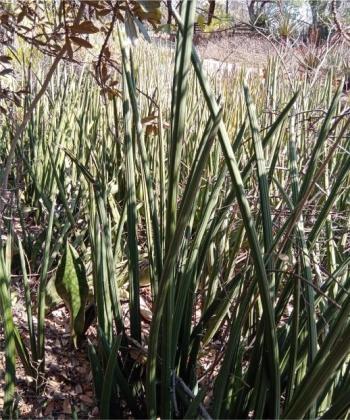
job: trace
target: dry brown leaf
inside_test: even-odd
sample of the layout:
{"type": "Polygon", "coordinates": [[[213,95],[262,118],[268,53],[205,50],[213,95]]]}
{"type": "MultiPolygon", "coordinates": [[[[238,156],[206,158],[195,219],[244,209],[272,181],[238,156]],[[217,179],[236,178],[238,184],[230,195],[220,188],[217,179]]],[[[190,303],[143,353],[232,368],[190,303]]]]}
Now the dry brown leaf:
{"type": "Polygon", "coordinates": [[[54,401],[49,401],[43,413],[45,417],[51,416],[52,413],[54,409],[54,401]]]}
{"type": "Polygon", "coordinates": [[[152,319],[152,312],[147,305],[143,297],[141,295],[140,297],[140,313],[143,318],[147,321],[150,322],[152,319]]]}
{"type": "Polygon", "coordinates": [[[97,417],[99,416],[99,409],[97,406],[93,408],[92,413],[91,411],[92,416],[97,417]]]}
{"type": "Polygon", "coordinates": [[[70,403],[68,399],[66,399],[65,401],[64,399],[63,406],[63,412],[66,414],[71,414],[72,412],[71,404],[70,403]]]}
{"type": "Polygon", "coordinates": [[[5,55],[0,55],[0,62],[5,63],[9,63],[10,61],[11,59],[12,61],[12,57],[5,55]]]}
{"type": "Polygon", "coordinates": [[[136,361],[140,364],[145,364],[147,363],[147,359],[146,354],[143,350],[132,347],[131,349],[130,347],[129,353],[132,359],[136,361]]]}
{"type": "Polygon", "coordinates": [[[84,39],[78,37],[72,36],[70,36],[70,40],[75,44],[81,47],[88,48],[93,48],[93,45],[88,41],[84,39]]]}
{"type": "Polygon", "coordinates": [[[107,8],[105,9],[103,9],[96,11],[96,16],[101,17],[108,15],[110,12],[111,14],[111,9],[107,8]]]}
{"type": "Polygon", "coordinates": [[[141,315],[146,321],[151,322],[152,318],[152,312],[147,308],[140,308],[140,313],[141,315]]]}
{"type": "Polygon", "coordinates": [[[6,68],[8,69],[5,69],[0,72],[0,76],[3,76],[13,73],[13,69],[12,69],[6,68]]]}
{"type": "Polygon", "coordinates": [[[99,30],[91,21],[85,21],[77,25],[73,25],[71,28],[72,33],[88,34],[92,34],[100,31],[99,30]]]}
{"type": "Polygon", "coordinates": [[[75,392],[78,394],[82,394],[83,390],[81,385],[79,384],[78,383],[75,387],[75,392]]]}
{"type": "Polygon", "coordinates": [[[79,396],[79,399],[86,404],[86,405],[91,406],[95,404],[94,400],[92,398],[85,394],[83,394],[79,396]]]}

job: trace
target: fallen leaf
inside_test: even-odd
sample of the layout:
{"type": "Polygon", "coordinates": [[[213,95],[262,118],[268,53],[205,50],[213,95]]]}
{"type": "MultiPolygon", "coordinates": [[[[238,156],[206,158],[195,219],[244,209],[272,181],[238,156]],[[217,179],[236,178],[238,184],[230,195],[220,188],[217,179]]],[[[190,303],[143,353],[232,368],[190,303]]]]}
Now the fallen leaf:
{"type": "Polygon", "coordinates": [[[47,417],[51,415],[54,409],[54,401],[49,401],[43,413],[45,417],[47,417]]]}
{"type": "Polygon", "coordinates": [[[146,364],[147,360],[147,357],[144,351],[141,350],[136,348],[130,348],[129,351],[129,353],[132,359],[136,361],[140,364],[142,365],[146,364]]]}
{"type": "Polygon", "coordinates": [[[91,406],[95,404],[94,400],[92,398],[85,394],[83,394],[79,396],[80,400],[84,402],[86,405],[91,406]]]}
{"type": "Polygon", "coordinates": [[[90,34],[94,33],[99,32],[99,29],[93,25],[94,24],[90,21],[86,21],[79,24],[74,25],[71,27],[71,31],[74,33],[86,34],[90,34]]]}
{"type": "Polygon", "coordinates": [[[75,392],[78,394],[82,394],[83,390],[80,384],[77,384],[75,387],[75,392]]]}
{"type": "Polygon", "coordinates": [[[86,40],[78,37],[72,36],[70,36],[70,40],[75,44],[81,47],[89,48],[93,48],[92,44],[86,40]]]}
{"type": "Polygon", "coordinates": [[[1,55],[0,58],[0,62],[5,63],[9,63],[10,61],[11,59],[12,61],[12,57],[5,55],[1,55]]]}
{"type": "Polygon", "coordinates": [[[71,414],[72,412],[71,404],[70,403],[68,399],[66,400],[64,400],[63,405],[63,412],[66,414],[71,414]]]}
{"type": "Polygon", "coordinates": [[[96,407],[94,407],[91,414],[93,415],[91,416],[98,417],[99,417],[99,409],[96,405],[96,407]]]}
{"type": "Polygon", "coordinates": [[[145,301],[141,295],[140,298],[140,313],[143,318],[147,321],[150,322],[152,319],[152,313],[150,309],[148,307],[145,301]]]}

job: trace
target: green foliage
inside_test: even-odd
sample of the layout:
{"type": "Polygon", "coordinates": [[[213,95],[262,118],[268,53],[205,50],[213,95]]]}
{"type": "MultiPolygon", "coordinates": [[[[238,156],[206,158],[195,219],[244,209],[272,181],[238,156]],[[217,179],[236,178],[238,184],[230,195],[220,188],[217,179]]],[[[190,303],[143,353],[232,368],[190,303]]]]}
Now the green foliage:
{"type": "Polygon", "coordinates": [[[9,277],[8,266],[9,262],[6,258],[2,249],[0,249],[0,298],[1,320],[4,329],[5,347],[5,361],[4,394],[2,410],[3,418],[12,418],[14,406],[15,386],[15,380],[16,376],[15,371],[16,360],[15,339],[15,328],[11,308],[11,298],[9,290],[10,281],[9,277]]]}
{"type": "Polygon", "coordinates": [[[70,243],[67,242],[64,253],[60,262],[56,275],[55,284],[57,292],[64,302],[68,309],[70,314],[70,322],[72,338],[75,346],[77,346],[79,341],[84,336],[85,316],[85,312],[88,295],[88,287],[84,265],[77,252],[70,243]]]}
{"type": "MultiPolygon", "coordinates": [[[[24,169],[18,206],[23,214],[21,241],[17,241],[30,335],[30,357],[14,326],[14,343],[23,365],[40,361],[38,339],[30,309],[30,271],[40,273],[40,303],[45,302],[56,266],[55,287],[70,311],[72,333],[76,343],[84,332],[88,280],[92,286],[97,315],[97,340],[87,341],[96,397],[102,417],[221,418],[284,418],[346,417],[349,409],[349,314],[349,129],[348,110],[333,87],[333,74],[321,80],[311,88],[307,74],[288,84],[278,62],[270,61],[264,80],[254,75],[246,79],[238,72],[226,77],[215,75],[208,79],[192,43],[193,3],[183,1],[175,58],[169,50],[143,44],[131,50],[120,27],[122,73],[118,79],[121,95],[106,102],[88,72],[77,73],[73,67],[60,67],[31,121],[16,152],[24,169]],[[41,233],[33,232],[25,219],[28,207],[35,226],[43,226],[41,233]],[[140,294],[150,299],[149,307],[145,310],[140,294]],[[165,68],[160,74],[154,62],[165,68]],[[217,101],[219,91],[226,100],[217,101]]],[[[11,286],[7,279],[0,291],[8,297],[11,286]]],[[[41,310],[40,333],[45,334],[42,306],[41,310]]],[[[18,182],[19,173],[15,167],[11,179],[18,182]]],[[[9,276],[10,256],[6,263],[6,280],[9,276]]],[[[4,126],[3,140],[11,141],[4,126]]],[[[11,270],[19,270],[13,258],[11,270]]]]}

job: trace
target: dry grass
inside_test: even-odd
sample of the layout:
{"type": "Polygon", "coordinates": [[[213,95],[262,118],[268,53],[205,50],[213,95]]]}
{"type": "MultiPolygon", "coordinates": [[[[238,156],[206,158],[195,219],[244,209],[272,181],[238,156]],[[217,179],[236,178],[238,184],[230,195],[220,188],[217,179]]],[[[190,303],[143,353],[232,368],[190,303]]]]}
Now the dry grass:
{"type": "Polygon", "coordinates": [[[250,68],[251,67],[263,67],[268,63],[268,58],[276,54],[276,53],[271,43],[267,40],[259,36],[246,35],[237,34],[229,37],[211,37],[207,39],[202,38],[199,47],[200,55],[205,59],[214,59],[219,61],[223,61],[236,64],[242,67],[250,68]]]}

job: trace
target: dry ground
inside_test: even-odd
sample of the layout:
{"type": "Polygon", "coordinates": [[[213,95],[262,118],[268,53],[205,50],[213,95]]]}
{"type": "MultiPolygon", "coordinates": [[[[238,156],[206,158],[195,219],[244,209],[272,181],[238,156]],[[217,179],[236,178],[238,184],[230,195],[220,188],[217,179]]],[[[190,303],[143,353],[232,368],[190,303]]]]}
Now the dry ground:
{"type": "Polygon", "coordinates": [[[202,59],[211,59],[235,64],[241,67],[251,68],[252,67],[262,67],[266,65],[269,57],[276,55],[276,52],[271,43],[267,40],[260,36],[241,34],[235,34],[237,35],[227,37],[213,36],[206,38],[202,37],[198,46],[202,59]]]}

